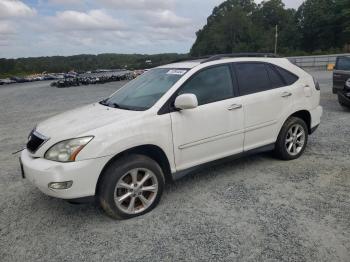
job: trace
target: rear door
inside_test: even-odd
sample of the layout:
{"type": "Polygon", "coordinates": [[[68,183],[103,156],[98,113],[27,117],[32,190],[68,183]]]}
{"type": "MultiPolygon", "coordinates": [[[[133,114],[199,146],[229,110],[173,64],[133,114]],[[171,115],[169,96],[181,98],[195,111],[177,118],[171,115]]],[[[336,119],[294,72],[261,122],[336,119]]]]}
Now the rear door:
{"type": "Polygon", "coordinates": [[[350,78],[350,57],[338,57],[337,60],[335,68],[333,74],[333,84],[334,92],[338,91],[343,89],[344,87],[345,82],[350,78]]]}
{"type": "Polygon", "coordinates": [[[258,62],[233,63],[237,77],[244,110],[244,117],[245,121],[244,126],[245,132],[244,147],[244,151],[246,151],[274,143],[276,141],[278,130],[285,115],[292,110],[293,106],[292,94],[292,86],[285,83],[281,75],[274,66],[266,63],[258,62]]]}

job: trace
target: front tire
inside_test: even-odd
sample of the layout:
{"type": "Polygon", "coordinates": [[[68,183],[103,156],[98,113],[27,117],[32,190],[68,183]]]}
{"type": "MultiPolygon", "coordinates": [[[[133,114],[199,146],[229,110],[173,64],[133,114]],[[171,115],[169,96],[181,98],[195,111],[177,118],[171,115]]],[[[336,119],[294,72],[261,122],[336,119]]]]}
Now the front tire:
{"type": "Polygon", "coordinates": [[[113,218],[118,219],[127,219],[142,215],[149,212],[156,207],[160,200],[163,190],[165,182],[162,170],[158,164],[150,158],[142,155],[130,155],[114,161],[105,171],[98,187],[97,196],[98,202],[106,213],[113,218]]]}
{"type": "Polygon", "coordinates": [[[275,147],[275,155],[279,158],[283,160],[293,160],[299,158],[304,152],[307,145],[308,139],[308,129],[306,123],[302,119],[295,117],[290,117],[285,123],[282,128],[278,137],[275,147]]]}

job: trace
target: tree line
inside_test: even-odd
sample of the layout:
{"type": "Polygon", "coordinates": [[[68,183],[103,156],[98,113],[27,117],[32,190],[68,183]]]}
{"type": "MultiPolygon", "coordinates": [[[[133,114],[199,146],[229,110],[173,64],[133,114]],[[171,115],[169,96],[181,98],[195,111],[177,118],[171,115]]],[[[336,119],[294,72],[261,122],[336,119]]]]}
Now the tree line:
{"type": "Polygon", "coordinates": [[[111,54],[89,55],[62,56],[44,57],[29,58],[7,59],[0,59],[0,78],[3,78],[13,76],[22,76],[30,74],[40,73],[44,72],[57,73],[73,71],[80,72],[92,71],[99,69],[140,69],[158,66],[164,64],[187,57],[187,54],[182,54],[171,53],[167,54],[146,55],[142,54],[111,54]]]}
{"type": "Polygon", "coordinates": [[[278,53],[284,55],[324,54],[329,53],[348,51],[350,43],[350,0],[306,0],[297,10],[286,8],[281,0],[276,0],[264,1],[260,4],[256,4],[253,0],[227,0],[215,8],[207,20],[207,24],[202,29],[197,32],[197,38],[190,52],[191,56],[202,56],[217,53],[248,52],[273,52],[275,43],[275,30],[277,24],[278,28],[278,53]]]}

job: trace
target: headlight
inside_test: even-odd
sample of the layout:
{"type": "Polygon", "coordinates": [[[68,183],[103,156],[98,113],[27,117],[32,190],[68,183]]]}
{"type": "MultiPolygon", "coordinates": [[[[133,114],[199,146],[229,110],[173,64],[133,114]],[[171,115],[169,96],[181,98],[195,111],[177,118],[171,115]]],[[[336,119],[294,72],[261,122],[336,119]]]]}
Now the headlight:
{"type": "Polygon", "coordinates": [[[74,162],[76,158],[79,153],[93,138],[92,136],[88,136],[90,137],[85,137],[73,139],[68,140],[60,142],[51,147],[45,154],[45,159],[46,159],[59,162],[74,162]]]}

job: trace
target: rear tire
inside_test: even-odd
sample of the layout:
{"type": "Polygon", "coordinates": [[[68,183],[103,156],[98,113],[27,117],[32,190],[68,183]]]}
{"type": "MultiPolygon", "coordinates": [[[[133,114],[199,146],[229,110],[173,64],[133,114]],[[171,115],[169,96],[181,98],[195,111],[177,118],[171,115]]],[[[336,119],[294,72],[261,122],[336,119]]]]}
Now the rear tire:
{"type": "Polygon", "coordinates": [[[296,159],[300,157],[304,152],[307,145],[308,139],[308,129],[306,123],[302,119],[295,117],[290,117],[284,124],[279,134],[277,141],[275,145],[275,156],[280,159],[288,161],[296,159]]]}
{"type": "Polygon", "coordinates": [[[156,207],[160,200],[164,187],[165,182],[162,170],[156,162],[147,156],[139,155],[129,155],[117,160],[108,166],[104,173],[97,190],[97,200],[104,211],[111,217],[115,219],[127,219],[142,215],[149,212],[156,207]]]}

